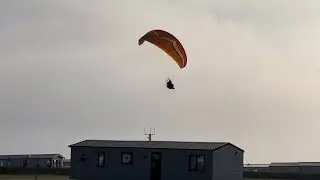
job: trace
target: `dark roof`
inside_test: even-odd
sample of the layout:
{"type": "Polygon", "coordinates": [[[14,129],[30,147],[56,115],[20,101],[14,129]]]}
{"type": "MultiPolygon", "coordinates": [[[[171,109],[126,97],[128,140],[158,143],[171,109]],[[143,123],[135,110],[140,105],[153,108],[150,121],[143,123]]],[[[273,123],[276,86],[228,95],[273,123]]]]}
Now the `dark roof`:
{"type": "Polygon", "coordinates": [[[48,159],[53,158],[58,156],[63,158],[64,160],[64,157],[60,154],[22,154],[20,155],[0,155],[0,159],[27,159],[25,158],[32,159],[48,159]]]}
{"type": "Polygon", "coordinates": [[[200,150],[215,150],[229,144],[233,146],[242,151],[244,151],[243,150],[230,143],[226,142],[192,142],[170,141],[127,141],[107,140],[85,140],[71,145],[68,147],[92,147],[119,148],[133,148],[154,149],[179,149],[200,150]]]}

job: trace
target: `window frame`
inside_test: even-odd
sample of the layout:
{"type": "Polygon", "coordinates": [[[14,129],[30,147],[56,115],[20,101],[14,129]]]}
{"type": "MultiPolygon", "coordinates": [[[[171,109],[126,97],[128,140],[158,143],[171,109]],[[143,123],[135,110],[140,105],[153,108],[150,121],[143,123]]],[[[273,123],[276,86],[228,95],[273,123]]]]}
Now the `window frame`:
{"type": "Polygon", "coordinates": [[[103,151],[99,151],[97,157],[97,167],[105,167],[106,161],[106,153],[103,151]],[[103,157],[103,161],[101,165],[100,163],[100,158],[101,154],[103,157]]]}
{"type": "Polygon", "coordinates": [[[127,152],[122,152],[121,155],[121,164],[128,165],[129,165],[133,164],[133,153],[127,152]],[[129,163],[128,161],[128,163],[123,161],[123,156],[125,155],[130,155],[131,159],[129,163]]]}
{"type": "Polygon", "coordinates": [[[189,171],[198,172],[205,172],[205,167],[206,163],[205,162],[206,160],[205,155],[189,155],[189,171]],[[204,167],[200,168],[199,169],[198,162],[201,157],[202,158],[203,156],[203,164],[202,166],[204,167]],[[191,167],[192,163],[192,158],[195,158],[195,167],[191,167]]]}

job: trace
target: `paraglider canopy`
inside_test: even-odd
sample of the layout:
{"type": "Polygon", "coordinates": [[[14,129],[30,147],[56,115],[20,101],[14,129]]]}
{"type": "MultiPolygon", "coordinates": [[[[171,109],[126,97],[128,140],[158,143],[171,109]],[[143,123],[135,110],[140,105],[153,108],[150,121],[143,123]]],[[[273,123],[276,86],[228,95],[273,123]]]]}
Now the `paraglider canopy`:
{"type": "Polygon", "coordinates": [[[170,56],[178,65],[181,69],[185,68],[187,64],[187,56],[183,46],[177,38],[168,32],[161,30],[151,30],[139,39],[139,43],[138,41],[139,46],[143,44],[146,41],[156,46],[162,50],[170,56]]]}

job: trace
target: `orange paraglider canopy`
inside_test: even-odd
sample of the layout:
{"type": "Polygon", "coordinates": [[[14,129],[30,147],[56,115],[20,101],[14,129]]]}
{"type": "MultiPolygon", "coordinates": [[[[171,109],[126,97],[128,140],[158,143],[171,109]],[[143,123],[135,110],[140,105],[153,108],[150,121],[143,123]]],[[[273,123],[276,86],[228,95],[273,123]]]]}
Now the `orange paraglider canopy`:
{"type": "Polygon", "coordinates": [[[165,52],[178,64],[181,69],[185,67],[187,64],[187,56],[183,46],[182,45],[178,39],[168,32],[161,30],[151,30],[139,39],[139,45],[141,45],[146,41],[153,44],[161,49],[165,52]]]}

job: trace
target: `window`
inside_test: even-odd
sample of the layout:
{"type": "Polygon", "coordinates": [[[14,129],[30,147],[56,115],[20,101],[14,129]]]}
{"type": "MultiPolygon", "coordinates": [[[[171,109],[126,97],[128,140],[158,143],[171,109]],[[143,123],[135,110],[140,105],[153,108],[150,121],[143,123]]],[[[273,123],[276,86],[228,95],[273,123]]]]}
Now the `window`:
{"type": "Polygon", "coordinates": [[[2,161],[0,161],[0,167],[4,167],[4,162],[2,161]]]}
{"type": "Polygon", "coordinates": [[[105,152],[99,152],[98,155],[98,167],[104,167],[105,165],[105,152]]]}
{"type": "Polygon", "coordinates": [[[189,171],[202,172],[204,171],[205,167],[205,157],[202,155],[190,155],[189,158],[189,171]]]}
{"type": "Polygon", "coordinates": [[[122,153],[121,156],[121,163],[124,164],[132,164],[133,162],[133,154],[131,153],[122,153]]]}
{"type": "Polygon", "coordinates": [[[87,157],[86,158],[85,154],[81,154],[81,158],[80,156],[79,161],[84,162],[86,161],[87,157]]]}
{"type": "Polygon", "coordinates": [[[51,160],[47,160],[47,164],[46,162],[47,167],[51,167],[51,160]]]}
{"type": "Polygon", "coordinates": [[[60,164],[61,164],[60,160],[56,160],[57,166],[59,168],[60,168],[60,164]]]}
{"type": "Polygon", "coordinates": [[[11,161],[8,161],[7,164],[8,167],[12,166],[11,165],[11,161]]]}
{"type": "Polygon", "coordinates": [[[38,167],[40,167],[40,162],[41,161],[37,160],[36,167],[40,168],[38,167]]]}
{"type": "Polygon", "coordinates": [[[54,160],[55,164],[55,167],[58,168],[59,166],[59,160],[54,160]]]}
{"type": "Polygon", "coordinates": [[[23,167],[27,167],[27,160],[23,160],[23,167]]]}

